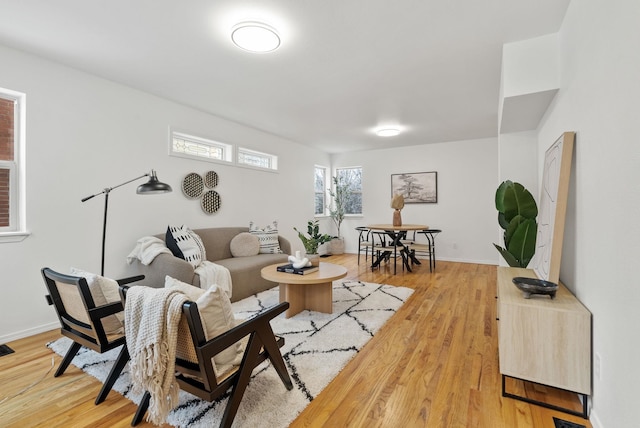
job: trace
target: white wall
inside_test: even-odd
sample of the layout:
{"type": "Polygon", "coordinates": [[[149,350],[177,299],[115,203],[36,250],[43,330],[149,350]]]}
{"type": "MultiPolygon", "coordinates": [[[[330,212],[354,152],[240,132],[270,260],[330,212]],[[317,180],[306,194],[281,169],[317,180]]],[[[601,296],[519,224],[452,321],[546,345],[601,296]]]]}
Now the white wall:
{"type": "Polygon", "coordinates": [[[0,343],[52,328],[57,322],[53,308],[46,305],[44,297],[46,291],[39,269],[46,266],[65,272],[72,266],[96,272],[100,271],[100,246],[102,233],[103,195],[81,204],[80,199],[156,169],[160,180],[169,183],[174,193],[148,196],[136,195],[135,190],[145,179],[112,191],[110,195],[105,274],[117,278],[131,272],[124,260],[139,237],[163,232],[169,224],[186,224],[191,227],[247,225],[251,219],[260,225],[278,219],[281,233],[301,250],[302,246],[292,227],[304,225],[313,215],[313,165],[317,163],[329,164],[329,156],[325,153],[158,98],[141,92],[16,51],[0,47],[0,86],[27,94],[27,227],[32,234],[20,243],[0,243],[0,288],[0,343]],[[225,142],[238,144],[279,155],[280,173],[271,173],[167,156],[169,125],[225,142]],[[212,216],[203,213],[197,202],[186,198],[181,192],[181,180],[189,172],[203,173],[211,170],[217,171],[220,181],[217,190],[223,199],[220,211],[212,216]],[[297,198],[291,204],[291,195],[310,195],[297,198]]]}
{"type": "MultiPolygon", "coordinates": [[[[498,185],[498,160],[497,138],[442,143],[390,149],[366,151],[332,155],[333,167],[361,166],[363,170],[363,217],[347,218],[343,224],[344,235],[357,237],[354,227],[377,223],[391,223],[394,210],[390,208],[391,194],[391,174],[437,171],[438,189],[438,204],[406,204],[402,212],[403,223],[417,223],[444,230],[437,238],[437,259],[465,262],[497,264],[499,254],[491,244],[496,241],[497,215],[494,204],[495,191],[498,185]]],[[[352,239],[346,243],[346,252],[357,252],[357,240],[352,239]]]]}
{"type": "Polygon", "coordinates": [[[594,376],[591,421],[596,428],[612,428],[638,426],[636,397],[640,372],[638,361],[640,354],[640,287],[638,283],[636,265],[640,250],[640,147],[638,141],[638,115],[640,111],[640,56],[637,49],[640,36],[640,2],[633,0],[610,2],[583,0],[571,2],[560,33],[562,81],[560,90],[539,129],[539,167],[541,172],[544,151],[565,131],[577,132],[560,277],[593,314],[593,353],[601,358],[600,377],[594,376]]]}

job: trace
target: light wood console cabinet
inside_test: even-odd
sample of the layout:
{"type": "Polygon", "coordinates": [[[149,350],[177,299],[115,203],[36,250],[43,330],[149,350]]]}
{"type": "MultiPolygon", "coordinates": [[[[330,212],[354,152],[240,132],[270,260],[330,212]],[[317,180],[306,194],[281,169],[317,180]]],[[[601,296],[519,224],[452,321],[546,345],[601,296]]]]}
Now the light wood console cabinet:
{"type": "Polygon", "coordinates": [[[591,314],[564,285],[560,284],[555,299],[540,295],[532,295],[530,299],[525,299],[520,291],[512,282],[512,278],[519,276],[537,278],[533,270],[507,267],[498,267],[497,280],[497,305],[500,372],[503,376],[503,395],[523,399],[504,392],[504,376],[521,379],[578,393],[583,395],[584,413],[568,412],[586,417],[587,407],[587,396],[591,394],[591,314]]]}

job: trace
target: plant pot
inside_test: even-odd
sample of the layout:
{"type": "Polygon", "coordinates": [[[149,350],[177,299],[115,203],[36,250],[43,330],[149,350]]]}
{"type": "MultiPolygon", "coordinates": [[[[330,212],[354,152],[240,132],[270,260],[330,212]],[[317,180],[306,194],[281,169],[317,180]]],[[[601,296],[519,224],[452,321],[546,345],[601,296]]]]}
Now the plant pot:
{"type": "Polygon", "coordinates": [[[328,251],[333,255],[344,254],[345,246],[344,239],[341,237],[337,238],[335,238],[330,241],[328,251]]]}
{"type": "Polygon", "coordinates": [[[318,267],[320,262],[320,258],[319,254],[306,254],[305,257],[310,261],[312,266],[314,266],[318,267]]]}

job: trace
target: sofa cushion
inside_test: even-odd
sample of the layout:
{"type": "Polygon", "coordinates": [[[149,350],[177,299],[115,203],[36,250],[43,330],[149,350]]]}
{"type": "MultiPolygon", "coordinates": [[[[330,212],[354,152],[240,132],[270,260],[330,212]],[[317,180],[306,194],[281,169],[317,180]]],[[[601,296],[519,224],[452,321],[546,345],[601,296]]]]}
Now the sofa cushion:
{"type": "Polygon", "coordinates": [[[259,254],[260,247],[260,243],[258,237],[253,234],[246,232],[244,232],[237,235],[231,240],[230,247],[231,252],[234,257],[241,257],[254,256],[259,254]]]}
{"type": "Polygon", "coordinates": [[[260,255],[235,258],[234,257],[214,262],[229,269],[234,286],[231,301],[235,302],[262,291],[275,287],[277,284],[261,277],[260,272],[262,268],[269,265],[278,263],[286,265],[288,256],[285,254],[258,254],[260,255]]]}
{"type": "Polygon", "coordinates": [[[282,252],[279,246],[278,233],[277,221],[271,222],[273,223],[262,228],[256,226],[254,222],[250,222],[249,228],[249,232],[258,237],[260,244],[260,254],[280,254],[282,252]]]}
{"type": "Polygon", "coordinates": [[[179,226],[173,226],[169,225],[167,229],[165,240],[167,246],[175,256],[183,259],[195,267],[199,266],[202,261],[206,259],[206,251],[203,243],[199,236],[185,225],[179,226]]]}
{"type": "MultiPolygon", "coordinates": [[[[233,314],[231,304],[227,295],[223,290],[216,285],[211,286],[208,290],[201,289],[167,276],[165,282],[165,287],[177,288],[188,297],[187,298],[197,304],[206,339],[210,340],[236,326],[236,321],[233,314]]],[[[239,364],[242,357],[242,350],[241,343],[239,342],[215,355],[214,358],[216,373],[224,373],[230,366],[239,364]]],[[[190,355],[188,350],[185,354],[178,356],[194,362],[194,355],[190,355]]],[[[179,349],[183,352],[191,348],[185,344],[180,344],[179,349]]],[[[192,340],[189,335],[180,335],[185,336],[188,341],[192,340]]]]}
{"type": "MultiPolygon", "coordinates": [[[[70,271],[72,275],[85,278],[89,287],[90,292],[96,306],[103,306],[109,303],[122,301],[119,294],[119,285],[115,280],[108,278],[72,267],[70,271]]],[[[102,324],[106,334],[122,333],[123,327],[124,313],[121,312],[102,319],[102,324]]],[[[81,311],[86,311],[83,307],[81,311]]]]}

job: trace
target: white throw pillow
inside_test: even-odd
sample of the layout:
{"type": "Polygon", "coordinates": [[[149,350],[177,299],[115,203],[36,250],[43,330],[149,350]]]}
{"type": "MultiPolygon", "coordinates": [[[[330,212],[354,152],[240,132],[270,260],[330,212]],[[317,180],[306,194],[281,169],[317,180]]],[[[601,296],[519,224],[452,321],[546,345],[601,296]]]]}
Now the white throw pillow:
{"type": "MultiPolygon", "coordinates": [[[[89,287],[90,292],[96,306],[103,306],[109,303],[122,301],[119,294],[119,285],[115,280],[108,278],[72,267],[70,271],[72,275],[85,278],[89,287]]],[[[123,329],[124,311],[119,313],[106,317],[102,319],[103,328],[107,334],[123,333],[123,329]]]]}
{"type": "Polygon", "coordinates": [[[204,245],[200,237],[185,225],[179,226],[168,226],[165,238],[166,245],[172,252],[175,256],[183,259],[191,264],[194,268],[199,266],[203,260],[206,260],[206,253],[204,245]]]}
{"type": "Polygon", "coordinates": [[[242,232],[237,235],[231,240],[230,245],[230,250],[234,258],[235,257],[239,257],[254,256],[259,254],[260,248],[260,243],[259,239],[256,235],[246,232],[242,232]]]}
{"type": "Polygon", "coordinates": [[[249,232],[258,237],[260,244],[260,248],[259,253],[264,254],[280,254],[282,252],[279,246],[278,233],[277,221],[273,221],[271,225],[268,225],[263,228],[259,228],[251,221],[249,227],[249,232]]]}
{"type": "MultiPolygon", "coordinates": [[[[186,295],[189,300],[197,304],[206,339],[210,340],[236,326],[236,321],[233,314],[230,300],[226,293],[216,285],[212,285],[208,290],[204,290],[166,275],[165,282],[165,287],[169,287],[176,288],[186,295]]],[[[215,367],[216,375],[226,372],[231,366],[240,364],[242,358],[243,350],[240,341],[214,356],[215,367]]],[[[186,339],[190,341],[192,338],[187,335],[186,339]]]]}

